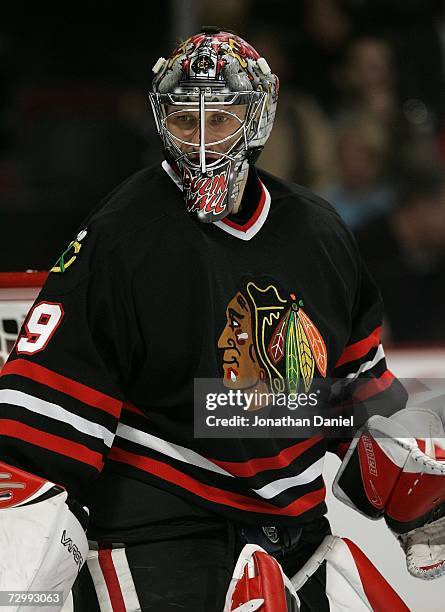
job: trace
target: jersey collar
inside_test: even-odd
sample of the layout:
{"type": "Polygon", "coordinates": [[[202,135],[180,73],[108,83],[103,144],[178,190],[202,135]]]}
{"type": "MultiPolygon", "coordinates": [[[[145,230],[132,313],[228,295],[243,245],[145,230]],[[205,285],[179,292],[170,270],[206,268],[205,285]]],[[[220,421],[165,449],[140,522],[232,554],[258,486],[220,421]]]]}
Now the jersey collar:
{"type": "MultiPolygon", "coordinates": [[[[233,220],[226,217],[223,220],[215,222],[212,225],[216,226],[233,236],[246,241],[254,237],[259,231],[265,222],[269,212],[271,198],[268,190],[258,177],[260,189],[260,197],[257,206],[253,211],[249,219],[242,224],[238,224],[233,220]]],[[[182,190],[183,189],[181,180],[169,163],[165,159],[162,163],[163,169],[177,186],[182,190]]]]}

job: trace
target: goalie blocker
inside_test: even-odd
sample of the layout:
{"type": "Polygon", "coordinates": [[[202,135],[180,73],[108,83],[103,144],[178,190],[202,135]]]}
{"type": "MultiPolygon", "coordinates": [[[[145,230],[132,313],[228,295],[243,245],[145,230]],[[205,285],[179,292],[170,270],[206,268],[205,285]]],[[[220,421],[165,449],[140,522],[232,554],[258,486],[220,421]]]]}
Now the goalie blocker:
{"type": "Polygon", "coordinates": [[[389,417],[372,416],[357,433],[346,454],[333,485],[333,494],[346,504],[372,519],[384,517],[387,524],[399,540],[407,556],[407,568],[412,575],[425,579],[435,578],[445,573],[445,494],[444,409],[437,410],[430,408],[406,408],[389,417]]]}
{"type": "MultiPolygon", "coordinates": [[[[69,499],[66,491],[63,487],[4,463],[0,461],[0,591],[62,591],[65,600],[83,564],[88,552],[88,543],[85,532],[88,515],[77,503],[69,499]]],[[[7,608],[14,612],[21,606],[7,608]]],[[[40,603],[38,610],[43,610],[40,603]]],[[[58,609],[52,605],[51,610],[58,609]]]]}

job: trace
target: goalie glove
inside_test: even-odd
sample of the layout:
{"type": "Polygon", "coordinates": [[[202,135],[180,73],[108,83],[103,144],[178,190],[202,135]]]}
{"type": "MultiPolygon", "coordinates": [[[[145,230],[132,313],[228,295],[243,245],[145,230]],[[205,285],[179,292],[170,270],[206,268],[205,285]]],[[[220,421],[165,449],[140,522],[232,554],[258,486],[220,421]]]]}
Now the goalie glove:
{"type": "Polygon", "coordinates": [[[333,492],[336,497],[348,505],[371,518],[378,519],[384,516],[388,525],[399,540],[406,554],[408,571],[413,575],[425,579],[430,579],[445,574],[445,521],[441,519],[445,514],[445,467],[443,411],[429,408],[409,408],[400,411],[389,418],[374,416],[358,431],[345,457],[333,484],[333,492]]]}
{"type": "Polygon", "coordinates": [[[278,561],[259,546],[252,544],[246,544],[239,555],[226,596],[225,606],[223,612],[298,612],[300,608],[300,603],[294,587],[290,580],[284,573],[278,561]]]}
{"type": "Polygon", "coordinates": [[[406,555],[407,566],[408,570],[413,576],[427,580],[435,579],[445,574],[445,517],[429,524],[417,528],[405,534],[396,534],[406,555]]]}
{"type": "MultiPolygon", "coordinates": [[[[4,463],[0,462],[0,591],[61,591],[64,602],[82,566],[88,551],[88,543],[85,532],[88,516],[84,509],[68,498],[68,494],[64,488],[46,480],[4,463]]],[[[11,607],[12,612],[21,608],[11,607]]]]}

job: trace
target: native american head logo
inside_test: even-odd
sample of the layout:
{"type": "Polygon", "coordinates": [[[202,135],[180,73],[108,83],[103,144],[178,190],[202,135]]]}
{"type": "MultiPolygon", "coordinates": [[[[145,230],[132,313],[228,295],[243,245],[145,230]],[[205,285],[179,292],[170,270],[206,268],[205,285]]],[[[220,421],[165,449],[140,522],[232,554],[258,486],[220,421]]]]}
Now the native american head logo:
{"type": "Polygon", "coordinates": [[[327,367],[327,350],[321,334],[303,308],[303,301],[293,293],[283,297],[272,283],[262,289],[253,282],[248,282],[244,290],[236,293],[227,306],[226,311],[226,324],[218,340],[218,348],[223,349],[224,386],[233,389],[245,389],[256,390],[260,393],[267,392],[280,393],[284,392],[295,393],[309,390],[315,374],[315,366],[322,377],[326,377],[327,367]]]}

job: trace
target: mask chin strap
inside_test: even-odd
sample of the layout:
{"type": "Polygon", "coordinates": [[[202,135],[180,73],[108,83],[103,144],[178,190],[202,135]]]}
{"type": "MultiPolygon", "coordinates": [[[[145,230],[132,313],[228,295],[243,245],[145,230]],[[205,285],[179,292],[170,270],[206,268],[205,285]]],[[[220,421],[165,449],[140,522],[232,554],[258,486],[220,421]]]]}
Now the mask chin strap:
{"type": "Polygon", "coordinates": [[[199,111],[199,118],[200,140],[200,165],[202,174],[206,174],[207,170],[206,165],[206,155],[205,150],[206,146],[205,141],[205,94],[204,89],[200,88],[199,111]]]}

